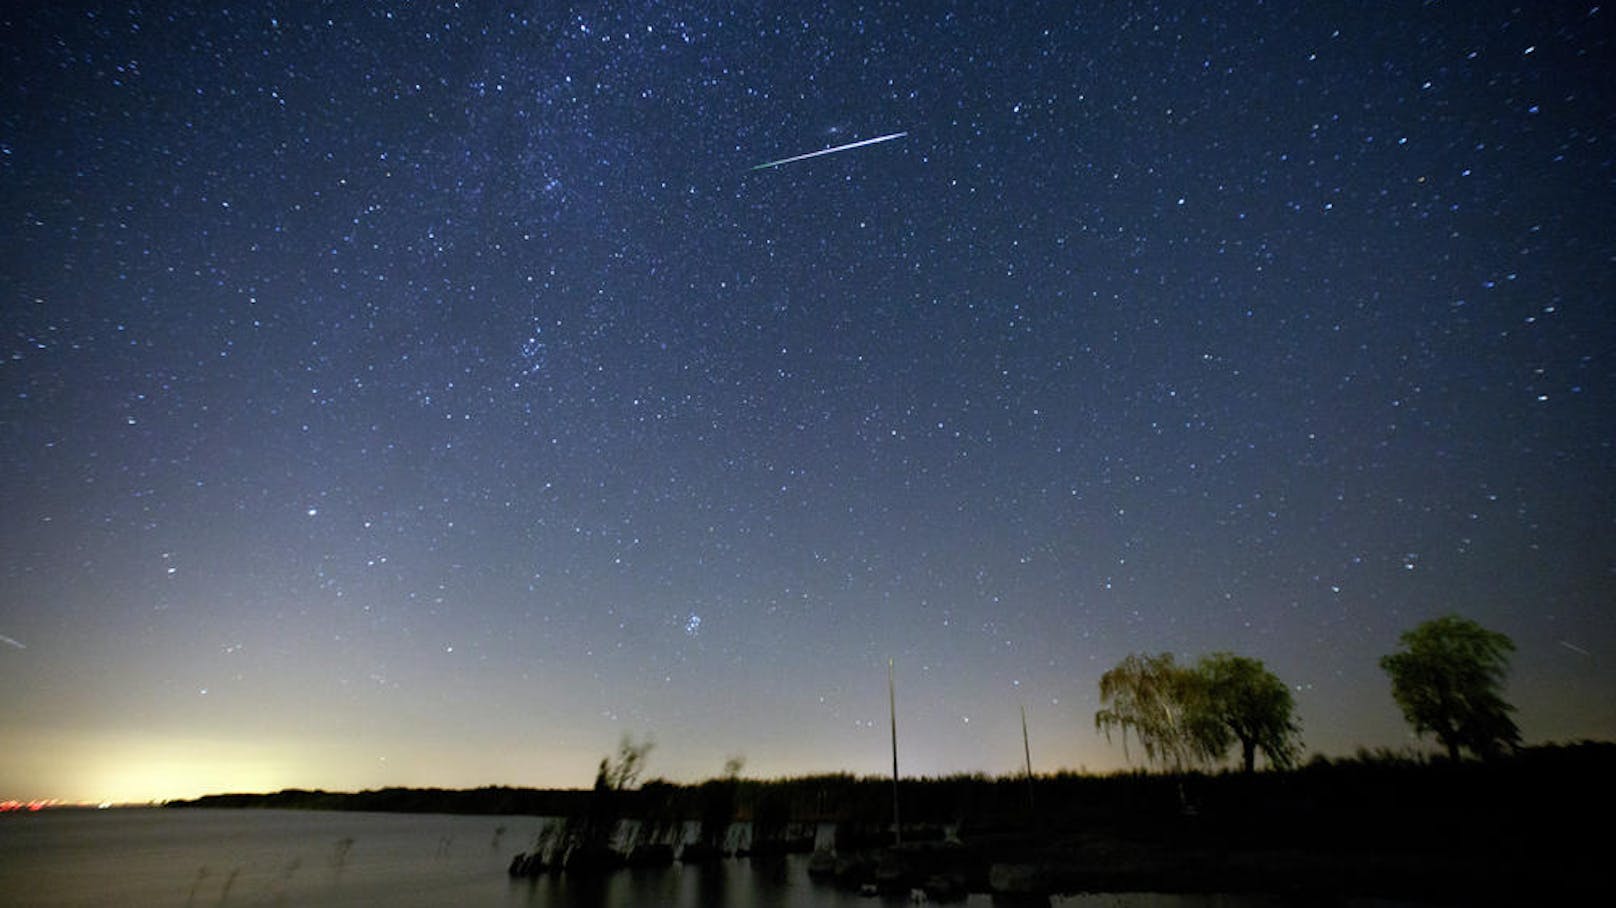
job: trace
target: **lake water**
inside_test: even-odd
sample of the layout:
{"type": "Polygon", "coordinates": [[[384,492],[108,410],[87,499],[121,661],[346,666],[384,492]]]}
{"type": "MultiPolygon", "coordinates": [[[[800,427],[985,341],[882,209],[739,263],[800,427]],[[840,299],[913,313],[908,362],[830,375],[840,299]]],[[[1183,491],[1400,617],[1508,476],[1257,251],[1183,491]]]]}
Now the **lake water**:
{"type": "MultiPolygon", "coordinates": [[[[746,906],[810,908],[907,904],[907,899],[868,899],[809,881],[805,856],[766,860],[730,859],[715,865],[620,871],[592,881],[550,875],[533,881],[509,879],[506,869],[513,854],[526,849],[547,821],[541,818],[293,811],[116,809],[0,815],[0,904],[19,906],[364,906],[521,906],[525,908],[604,908],[746,906]]],[[[1265,908],[1281,902],[1251,897],[1108,894],[1057,898],[1052,904],[1090,908],[1265,908]]],[[[1002,903],[978,894],[962,904],[984,908],[1002,903]]]]}

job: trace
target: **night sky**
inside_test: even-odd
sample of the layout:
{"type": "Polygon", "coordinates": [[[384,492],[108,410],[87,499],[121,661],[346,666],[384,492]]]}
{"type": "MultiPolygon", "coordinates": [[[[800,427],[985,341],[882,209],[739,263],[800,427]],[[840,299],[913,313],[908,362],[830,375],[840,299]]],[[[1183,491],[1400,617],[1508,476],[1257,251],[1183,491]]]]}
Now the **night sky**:
{"type": "Polygon", "coordinates": [[[624,733],[655,738],[648,774],[699,781],[742,754],[753,776],[888,768],[887,659],[894,659],[904,773],[1011,772],[1021,762],[1020,706],[1026,706],[1037,769],[1126,766],[1093,725],[1099,675],[1130,652],[1231,650],[1261,659],[1294,689],[1308,753],[1413,743],[1376,662],[1418,621],[1455,610],[1516,641],[1508,695],[1527,743],[1616,734],[1616,11],[1590,3],[1216,3],[878,4],[873,5],[249,3],[17,4],[0,18],[0,466],[0,797],[136,800],[285,787],[584,785],[624,733]],[[754,165],[902,131],[903,137],[756,171],[754,165]]]}

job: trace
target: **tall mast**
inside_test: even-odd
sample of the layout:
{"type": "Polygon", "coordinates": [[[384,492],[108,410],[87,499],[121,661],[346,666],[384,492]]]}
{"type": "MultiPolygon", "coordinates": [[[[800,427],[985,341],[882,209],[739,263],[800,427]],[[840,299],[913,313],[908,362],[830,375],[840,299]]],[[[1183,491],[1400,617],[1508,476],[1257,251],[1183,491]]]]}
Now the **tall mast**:
{"type": "Polygon", "coordinates": [[[899,811],[898,783],[899,779],[895,703],[894,660],[889,656],[889,709],[891,724],[894,826],[895,844],[901,845],[901,827],[899,811]]]}
{"type": "Polygon", "coordinates": [[[1026,712],[1024,702],[1020,707],[1026,768],[1028,803],[1029,810],[1033,809],[1033,776],[1030,755],[1030,746],[1028,735],[1026,712]]]}

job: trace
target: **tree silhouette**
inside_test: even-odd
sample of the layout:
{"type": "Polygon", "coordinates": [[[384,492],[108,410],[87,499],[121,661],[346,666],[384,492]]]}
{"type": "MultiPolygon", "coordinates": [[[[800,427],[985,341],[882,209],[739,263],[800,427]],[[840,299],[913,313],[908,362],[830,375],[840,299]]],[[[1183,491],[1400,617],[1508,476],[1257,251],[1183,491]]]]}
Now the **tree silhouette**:
{"type": "Polygon", "coordinates": [[[568,818],[560,849],[565,866],[570,870],[593,871],[612,868],[621,864],[621,856],[612,851],[612,843],[621,815],[622,793],[633,787],[643,770],[654,742],[648,737],[642,742],[636,742],[625,733],[620,742],[616,758],[604,757],[600,761],[591,794],[583,811],[568,818]]]}
{"type": "Polygon", "coordinates": [[[1153,656],[1131,654],[1100,678],[1100,698],[1105,707],[1095,713],[1095,726],[1110,739],[1113,729],[1121,731],[1126,756],[1130,732],[1143,748],[1147,762],[1158,762],[1179,771],[1212,760],[1226,751],[1230,734],[1220,723],[1211,720],[1207,705],[1207,690],[1195,670],[1177,665],[1171,652],[1153,656]]]}
{"type": "Polygon", "coordinates": [[[626,733],[619,742],[618,755],[615,760],[602,759],[598,770],[597,787],[603,782],[612,790],[627,790],[633,786],[643,771],[654,742],[648,735],[643,742],[636,742],[626,733]]]}
{"type": "Polygon", "coordinates": [[[1392,695],[1417,734],[1433,733],[1447,749],[1450,760],[1459,761],[1461,747],[1484,759],[1499,754],[1506,746],[1513,749],[1520,745],[1519,731],[1509,714],[1515,709],[1499,693],[1508,670],[1508,654],[1515,650],[1511,638],[1456,615],[1449,615],[1424,622],[1400,636],[1403,651],[1382,657],[1380,664],[1392,680],[1392,695]]]}
{"type": "MultiPolygon", "coordinates": [[[[1204,657],[1197,665],[1196,672],[1205,690],[1204,702],[1213,719],[1224,727],[1240,743],[1244,771],[1254,771],[1256,751],[1260,749],[1270,764],[1281,769],[1293,766],[1299,750],[1300,724],[1293,718],[1294,700],[1288,687],[1259,660],[1223,652],[1204,657]]],[[[1215,746],[1215,739],[1204,743],[1215,746]]]]}

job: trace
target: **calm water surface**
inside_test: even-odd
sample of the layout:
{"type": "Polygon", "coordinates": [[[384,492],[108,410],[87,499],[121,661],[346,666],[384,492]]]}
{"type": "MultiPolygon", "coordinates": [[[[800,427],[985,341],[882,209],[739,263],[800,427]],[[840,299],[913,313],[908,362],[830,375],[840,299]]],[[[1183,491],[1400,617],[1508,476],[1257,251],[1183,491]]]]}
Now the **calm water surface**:
{"type": "MultiPolygon", "coordinates": [[[[527,908],[628,908],[632,906],[813,908],[908,904],[907,899],[866,899],[809,881],[805,857],[620,872],[590,882],[557,877],[512,881],[505,872],[512,855],[528,846],[547,821],[533,817],[494,817],[294,811],[121,809],[104,811],[62,811],[0,816],[0,904],[20,906],[523,906],[527,908]]],[[[1089,908],[1271,908],[1280,902],[1248,897],[1111,894],[1057,898],[1053,904],[1089,908]]],[[[961,904],[980,908],[1001,903],[980,894],[961,904]]]]}

